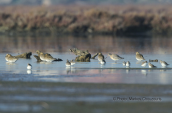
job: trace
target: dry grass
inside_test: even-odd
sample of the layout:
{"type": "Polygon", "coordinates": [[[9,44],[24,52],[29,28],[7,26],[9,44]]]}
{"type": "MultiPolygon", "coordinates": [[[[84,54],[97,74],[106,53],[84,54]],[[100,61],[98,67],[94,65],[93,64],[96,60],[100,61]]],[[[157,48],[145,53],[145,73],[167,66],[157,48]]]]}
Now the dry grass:
{"type": "Polygon", "coordinates": [[[152,31],[152,33],[171,34],[172,28],[172,7],[169,5],[140,5],[134,6],[130,5],[106,6],[107,5],[99,6],[89,6],[65,5],[65,6],[62,5],[58,6],[52,6],[48,7],[42,6],[16,6],[0,7],[0,32],[13,31],[33,31],[38,30],[45,31],[53,31],[61,33],[75,33],[79,34],[88,33],[102,33],[119,34],[136,33],[152,31]]]}

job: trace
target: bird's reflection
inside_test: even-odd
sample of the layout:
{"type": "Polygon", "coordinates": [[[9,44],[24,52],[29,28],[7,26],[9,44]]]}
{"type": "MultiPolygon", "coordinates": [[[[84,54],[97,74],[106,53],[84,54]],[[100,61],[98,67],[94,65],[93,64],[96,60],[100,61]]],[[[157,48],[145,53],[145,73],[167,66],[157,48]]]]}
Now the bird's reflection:
{"type": "Polygon", "coordinates": [[[100,67],[100,68],[104,68],[105,64],[101,64],[100,67]]]}
{"type": "Polygon", "coordinates": [[[115,73],[117,69],[108,69],[108,73],[115,73]]]}
{"type": "Polygon", "coordinates": [[[32,70],[27,70],[27,74],[32,74],[32,70]]]}
{"type": "Polygon", "coordinates": [[[16,64],[15,63],[7,62],[6,63],[6,70],[8,71],[17,69],[16,68],[16,64]]]}
{"type": "Polygon", "coordinates": [[[6,62],[7,65],[17,65],[13,62],[6,62]]]}
{"type": "Polygon", "coordinates": [[[72,67],[68,66],[66,68],[66,73],[69,74],[71,73],[71,68],[72,67]]]}
{"type": "Polygon", "coordinates": [[[39,63],[42,64],[47,64],[48,65],[53,63],[51,62],[46,62],[43,61],[39,63]]]}
{"type": "Polygon", "coordinates": [[[129,74],[130,70],[129,67],[126,67],[126,74],[129,74]]]}
{"type": "Polygon", "coordinates": [[[161,69],[160,72],[164,72],[168,70],[165,69],[161,69]]]}
{"type": "Polygon", "coordinates": [[[141,70],[141,72],[143,75],[147,75],[147,70],[141,70]]]}
{"type": "Polygon", "coordinates": [[[136,64],[141,64],[143,62],[141,61],[137,61],[136,64]]]}
{"type": "Polygon", "coordinates": [[[76,71],[75,67],[71,66],[71,73],[74,74],[76,73],[76,71]]]}

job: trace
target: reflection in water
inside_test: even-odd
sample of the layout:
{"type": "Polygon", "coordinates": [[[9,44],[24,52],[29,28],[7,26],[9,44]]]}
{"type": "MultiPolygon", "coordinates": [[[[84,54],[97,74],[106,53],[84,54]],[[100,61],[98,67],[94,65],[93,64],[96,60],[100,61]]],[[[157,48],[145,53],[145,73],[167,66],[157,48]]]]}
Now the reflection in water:
{"type": "MultiPolygon", "coordinates": [[[[16,104],[12,103],[0,103],[0,111],[5,112],[28,112],[32,111],[33,112],[37,112],[42,110],[42,107],[39,105],[33,105],[31,106],[26,104],[22,104],[14,103],[16,104]]],[[[13,99],[15,100],[14,97],[13,99]]]]}
{"type": "Polygon", "coordinates": [[[72,67],[68,66],[66,68],[66,73],[69,74],[71,73],[71,68],[72,67]]]}
{"type": "Polygon", "coordinates": [[[16,64],[15,63],[7,62],[6,63],[6,71],[12,71],[12,70],[16,71],[15,68],[16,68],[16,64]]]}
{"type": "Polygon", "coordinates": [[[17,65],[13,62],[6,62],[7,65],[17,65]]]}
{"type": "Polygon", "coordinates": [[[115,73],[117,70],[118,69],[108,69],[108,73],[115,73]]]}
{"type": "MultiPolygon", "coordinates": [[[[126,69],[126,70],[127,75],[130,71],[130,69],[126,69]]],[[[128,68],[130,67],[125,67],[128,68]]]]}
{"type": "Polygon", "coordinates": [[[141,66],[142,61],[137,61],[136,64],[140,64],[141,66]]]}
{"type": "Polygon", "coordinates": [[[105,64],[100,64],[100,68],[104,68],[105,66],[105,64]]]}
{"type": "MultiPolygon", "coordinates": [[[[162,68],[159,63],[155,63],[156,66],[162,70],[162,71],[152,69],[141,69],[141,62],[137,61],[135,57],[135,52],[138,51],[144,54],[146,60],[153,58],[161,59],[165,59],[167,62],[172,63],[171,56],[171,39],[169,38],[155,37],[157,38],[145,37],[126,37],[104,36],[97,36],[89,38],[85,37],[63,36],[53,36],[23,37],[8,37],[2,36],[0,43],[0,59],[2,62],[0,65],[0,71],[7,73],[8,77],[0,74],[0,80],[9,80],[13,81],[18,80],[33,81],[31,80],[40,81],[49,81],[72,82],[81,82],[120,83],[156,83],[171,84],[172,79],[171,75],[172,71],[167,68],[162,68]],[[33,54],[37,54],[34,51],[39,50],[50,53],[54,57],[64,59],[60,62],[43,62],[37,63],[34,57],[29,60],[24,59],[20,59],[15,63],[6,63],[4,59],[5,54],[7,54],[2,52],[14,52],[15,54],[22,53],[29,51],[34,52],[33,54]],[[91,62],[77,62],[74,66],[66,67],[65,64],[67,59],[75,59],[75,55],[67,51],[71,48],[75,48],[73,47],[81,49],[87,49],[94,54],[98,52],[102,52],[106,58],[106,64],[104,65],[99,64],[97,60],[91,60],[91,62]],[[125,59],[120,61],[116,63],[108,57],[107,58],[109,52],[122,55],[125,59]],[[122,65],[122,61],[130,61],[132,65],[130,67],[126,67],[122,65]],[[26,64],[31,63],[35,70],[26,70],[26,64]],[[135,68],[139,68],[142,70],[135,70],[135,68]],[[167,74],[165,69],[169,70],[167,74]],[[13,73],[17,74],[19,75],[13,75],[13,73]],[[161,78],[163,73],[163,79],[161,78]],[[29,76],[26,74],[30,74],[29,76]],[[124,69],[117,69],[122,68],[124,69]],[[149,76],[142,76],[147,75],[149,76]],[[165,53],[168,52],[168,54],[165,53]]],[[[148,68],[148,66],[144,67],[148,68]]]]}
{"type": "Polygon", "coordinates": [[[71,48],[75,48],[86,49],[90,51],[91,52],[110,52],[118,54],[123,54],[134,53],[138,51],[142,53],[161,54],[172,53],[171,49],[172,47],[171,42],[171,38],[165,37],[147,37],[143,36],[133,37],[126,37],[106,36],[94,36],[87,38],[89,37],[61,36],[21,36],[15,37],[5,36],[1,36],[0,39],[0,52],[9,52],[22,53],[28,51],[34,52],[37,50],[41,50],[45,52],[66,52],[71,48]]]}
{"type": "Polygon", "coordinates": [[[165,69],[161,70],[159,71],[161,72],[165,72],[167,70],[165,69]]]}
{"type": "Polygon", "coordinates": [[[147,70],[141,70],[141,72],[143,75],[147,75],[147,70]]]}
{"type": "Polygon", "coordinates": [[[76,73],[76,71],[75,67],[72,66],[71,69],[71,73],[74,74],[76,73]]]}
{"type": "Polygon", "coordinates": [[[42,64],[48,64],[48,65],[53,63],[51,62],[46,62],[42,61],[42,62],[39,63],[42,64]]]}
{"type": "Polygon", "coordinates": [[[27,70],[27,74],[32,74],[32,70],[27,70]]]}
{"type": "MultiPolygon", "coordinates": [[[[165,72],[167,71],[162,71],[159,74],[160,70],[149,69],[140,69],[142,70],[136,69],[132,69],[132,71],[131,72],[131,68],[117,69],[107,69],[103,68],[97,69],[78,69],[75,67],[65,67],[65,70],[61,69],[57,70],[42,70],[38,71],[27,70],[27,74],[31,74],[29,76],[25,76],[25,74],[20,74],[22,73],[21,71],[17,72],[18,71],[14,71],[11,73],[15,72],[17,74],[6,74],[5,76],[0,74],[1,81],[2,80],[9,81],[14,81],[18,80],[25,81],[33,81],[31,80],[38,81],[43,81],[58,82],[56,81],[65,82],[82,82],[105,83],[131,83],[131,84],[135,83],[154,84],[171,84],[172,78],[171,73],[172,75],[172,70],[168,70],[168,73],[165,72]],[[150,75],[145,77],[144,77],[141,75],[150,75]]],[[[163,70],[165,69],[160,69],[163,70]]]]}

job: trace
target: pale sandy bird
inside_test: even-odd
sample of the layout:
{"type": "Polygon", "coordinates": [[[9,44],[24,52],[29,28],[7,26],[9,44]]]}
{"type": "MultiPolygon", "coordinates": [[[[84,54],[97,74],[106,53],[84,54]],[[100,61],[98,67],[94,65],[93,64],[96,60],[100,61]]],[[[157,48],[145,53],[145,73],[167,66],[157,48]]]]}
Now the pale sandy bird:
{"type": "Polygon", "coordinates": [[[28,70],[32,69],[32,65],[30,64],[28,64],[27,67],[28,70]]]}
{"type": "Polygon", "coordinates": [[[71,64],[68,60],[67,58],[66,66],[71,66],[71,64]]]}
{"type": "Polygon", "coordinates": [[[104,56],[101,52],[100,54],[99,52],[98,57],[99,62],[102,62],[100,61],[104,60],[104,56]]]}
{"type": "Polygon", "coordinates": [[[156,66],[152,65],[154,64],[148,63],[150,69],[151,68],[156,68],[156,66]]]}
{"type": "Polygon", "coordinates": [[[167,62],[160,60],[160,64],[164,67],[165,67],[169,65],[167,62]]]}
{"type": "Polygon", "coordinates": [[[109,55],[112,60],[116,61],[117,60],[123,59],[125,58],[118,56],[120,55],[114,54],[109,53],[108,55],[109,55]]]}
{"type": "Polygon", "coordinates": [[[143,55],[138,52],[136,52],[136,59],[139,60],[145,60],[143,56],[143,55]]]}
{"type": "Polygon", "coordinates": [[[5,59],[7,62],[8,60],[9,54],[6,54],[5,59]]]}
{"type": "Polygon", "coordinates": [[[76,61],[72,60],[70,61],[71,65],[74,65],[76,63],[74,62],[76,61]]]}
{"type": "Polygon", "coordinates": [[[45,53],[44,53],[40,52],[40,58],[42,61],[51,62],[55,60],[57,60],[50,55],[51,54],[45,53]]]}
{"type": "Polygon", "coordinates": [[[43,54],[46,56],[44,57],[47,63],[48,62],[54,62],[52,61],[57,60],[51,56],[51,55],[47,53],[43,54]]]}
{"type": "Polygon", "coordinates": [[[127,68],[128,67],[130,67],[130,62],[128,60],[126,63],[127,68]]]}
{"type": "Polygon", "coordinates": [[[142,62],[141,66],[145,67],[147,65],[147,61],[143,61],[145,62],[142,62]]]}
{"type": "Polygon", "coordinates": [[[45,56],[45,54],[41,52],[40,52],[39,56],[40,54],[40,58],[42,61],[46,61],[45,56]]]}
{"type": "Polygon", "coordinates": [[[126,62],[124,60],[123,65],[124,66],[126,66],[126,62]]]}
{"type": "Polygon", "coordinates": [[[11,55],[12,54],[6,54],[5,58],[7,62],[15,62],[19,59],[17,58],[16,57],[11,55]]]}
{"type": "Polygon", "coordinates": [[[36,52],[40,58],[40,53],[43,53],[41,51],[37,50],[36,52]]]}

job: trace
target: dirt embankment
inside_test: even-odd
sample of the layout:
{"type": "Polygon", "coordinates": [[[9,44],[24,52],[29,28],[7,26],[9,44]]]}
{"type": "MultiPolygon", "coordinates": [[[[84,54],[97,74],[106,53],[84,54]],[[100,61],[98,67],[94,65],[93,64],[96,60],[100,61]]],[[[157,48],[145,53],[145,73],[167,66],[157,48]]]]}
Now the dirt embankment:
{"type": "Polygon", "coordinates": [[[99,6],[86,6],[70,5],[66,6],[60,5],[58,6],[51,6],[47,7],[43,6],[15,6],[1,7],[0,18],[0,32],[16,31],[21,32],[25,31],[29,32],[35,31],[39,32],[40,31],[45,31],[62,33],[97,34],[118,34],[139,33],[145,33],[149,32],[157,34],[157,33],[162,34],[170,34],[172,30],[172,7],[169,5],[142,5],[133,6],[129,5],[115,6],[105,6],[107,5],[99,6]]]}

